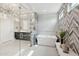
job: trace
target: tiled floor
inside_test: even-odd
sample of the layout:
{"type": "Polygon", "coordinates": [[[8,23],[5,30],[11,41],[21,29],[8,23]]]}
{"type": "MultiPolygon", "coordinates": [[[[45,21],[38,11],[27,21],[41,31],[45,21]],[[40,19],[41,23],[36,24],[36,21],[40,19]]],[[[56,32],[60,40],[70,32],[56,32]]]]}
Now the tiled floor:
{"type": "Polygon", "coordinates": [[[25,40],[14,40],[12,41],[8,41],[4,43],[0,44],[0,56],[12,56],[17,54],[17,52],[18,52],[22,49],[24,49],[28,47],[28,44],[30,44],[30,42],[25,40]]]}
{"type": "Polygon", "coordinates": [[[37,48],[32,55],[33,56],[58,56],[56,49],[57,48],[45,46],[38,46],[37,48]]]}
{"type": "Polygon", "coordinates": [[[55,37],[49,38],[47,36],[45,37],[38,37],[38,45],[37,45],[25,50],[22,54],[22,55],[27,56],[58,56],[58,55],[55,45],[56,38],[55,37]]]}
{"type": "Polygon", "coordinates": [[[27,46],[31,43],[29,41],[21,40],[19,40],[9,41],[3,44],[0,44],[0,56],[20,56],[18,55],[25,56],[58,56],[58,54],[56,50],[55,43],[56,39],[55,36],[50,37],[44,36],[40,37],[42,36],[39,37],[39,35],[37,39],[38,39],[38,45],[36,45],[31,47],[27,46]]]}

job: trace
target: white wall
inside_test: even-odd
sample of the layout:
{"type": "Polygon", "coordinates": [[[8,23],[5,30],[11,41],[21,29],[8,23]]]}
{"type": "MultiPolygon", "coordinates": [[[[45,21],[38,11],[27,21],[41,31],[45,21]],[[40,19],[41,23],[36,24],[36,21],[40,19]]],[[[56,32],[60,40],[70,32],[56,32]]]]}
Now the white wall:
{"type": "Polygon", "coordinates": [[[39,14],[38,17],[38,34],[45,35],[53,35],[55,31],[55,30],[56,25],[55,27],[57,20],[56,16],[57,18],[56,14],[39,14]]]}
{"type": "Polygon", "coordinates": [[[3,14],[1,18],[0,16],[1,20],[0,18],[0,43],[5,42],[9,40],[14,40],[14,22],[12,17],[10,16],[5,15],[7,14],[3,14]]]}

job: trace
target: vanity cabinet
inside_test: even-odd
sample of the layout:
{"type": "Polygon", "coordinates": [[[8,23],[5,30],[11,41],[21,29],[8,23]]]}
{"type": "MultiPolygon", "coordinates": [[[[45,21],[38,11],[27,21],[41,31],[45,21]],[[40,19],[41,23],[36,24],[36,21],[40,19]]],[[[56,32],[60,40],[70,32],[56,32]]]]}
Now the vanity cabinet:
{"type": "Polygon", "coordinates": [[[31,33],[27,32],[29,33],[25,32],[15,32],[15,37],[16,39],[25,40],[30,40],[31,36],[31,33]]]}

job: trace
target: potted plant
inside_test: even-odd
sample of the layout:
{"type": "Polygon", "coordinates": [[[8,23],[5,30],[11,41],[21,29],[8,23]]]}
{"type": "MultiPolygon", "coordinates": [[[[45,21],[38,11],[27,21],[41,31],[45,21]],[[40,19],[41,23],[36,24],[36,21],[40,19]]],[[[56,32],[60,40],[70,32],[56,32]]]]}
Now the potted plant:
{"type": "Polygon", "coordinates": [[[61,44],[63,44],[63,37],[64,37],[66,32],[65,31],[61,31],[63,32],[60,32],[61,44]]]}
{"type": "Polygon", "coordinates": [[[64,37],[66,33],[66,31],[61,31],[60,34],[61,45],[59,46],[62,48],[64,53],[69,53],[69,48],[67,44],[68,43],[63,43],[64,37]]]}

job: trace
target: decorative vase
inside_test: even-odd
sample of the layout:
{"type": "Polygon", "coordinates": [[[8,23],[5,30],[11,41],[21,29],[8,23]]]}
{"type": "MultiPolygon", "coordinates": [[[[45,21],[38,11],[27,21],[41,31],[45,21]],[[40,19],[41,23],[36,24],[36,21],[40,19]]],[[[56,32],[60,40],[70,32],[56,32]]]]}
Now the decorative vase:
{"type": "Polygon", "coordinates": [[[63,44],[63,38],[61,38],[61,44],[63,44]]]}

